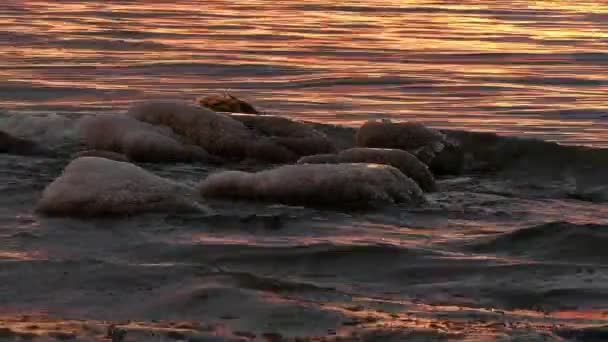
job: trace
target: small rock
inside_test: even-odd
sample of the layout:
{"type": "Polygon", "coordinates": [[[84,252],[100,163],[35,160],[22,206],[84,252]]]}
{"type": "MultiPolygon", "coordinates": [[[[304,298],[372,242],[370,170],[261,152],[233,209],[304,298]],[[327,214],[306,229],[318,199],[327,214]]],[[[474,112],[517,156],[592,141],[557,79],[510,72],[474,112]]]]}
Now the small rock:
{"type": "Polygon", "coordinates": [[[200,106],[205,107],[217,112],[245,113],[248,114],[259,114],[259,111],[252,105],[230,94],[225,94],[223,95],[211,95],[197,99],[196,103],[197,102],[200,106]]]}

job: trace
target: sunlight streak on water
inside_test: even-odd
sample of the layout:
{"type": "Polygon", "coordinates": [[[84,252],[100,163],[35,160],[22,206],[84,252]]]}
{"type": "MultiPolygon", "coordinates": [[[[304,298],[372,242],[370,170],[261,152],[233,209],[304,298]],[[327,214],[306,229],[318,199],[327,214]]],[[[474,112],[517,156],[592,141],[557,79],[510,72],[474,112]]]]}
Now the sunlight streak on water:
{"type": "Polygon", "coordinates": [[[105,111],[127,106],[131,101],[154,97],[173,97],[191,99],[202,94],[228,90],[250,99],[267,111],[313,120],[355,125],[367,119],[384,117],[422,121],[438,127],[464,128],[534,136],[563,142],[608,146],[608,5],[603,1],[465,1],[455,2],[415,0],[345,1],[250,1],[246,2],[177,0],[171,3],[156,1],[105,2],[99,1],[10,1],[0,9],[0,107],[20,111],[105,111]]]}

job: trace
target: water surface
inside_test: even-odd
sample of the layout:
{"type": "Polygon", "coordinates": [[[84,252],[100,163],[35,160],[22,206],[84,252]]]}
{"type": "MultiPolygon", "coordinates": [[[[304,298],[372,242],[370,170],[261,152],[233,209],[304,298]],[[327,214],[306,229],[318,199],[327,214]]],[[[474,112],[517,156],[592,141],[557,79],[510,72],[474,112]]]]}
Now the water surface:
{"type": "Polygon", "coordinates": [[[17,111],[97,112],[115,110],[139,99],[163,97],[191,99],[199,95],[226,90],[250,99],[268,112],[321,121],[355,125],[369,118],[389,117],[401,120],[420,120],[438,127],[469,128],[538,137],[568,143],[608,146],[608,4],[603,1],[428,1],[420,0],[336,1],[170,1],[12,1],[0,5],[0,106],[17,111]]]}
{"type": "MultiPolygon", "coordinates": [[[[426,194],[427,203],[417,207],[397,205],[370,212],[343,212],[261,203],[206,201],[215,214],[151,214],[124,218],[84,220],[42,217],[34,209],[43,189],[58,176],[81,146],[77,129],[79,114],[117,112],[137,101],[153,98],[178,98],[192,101],[196,96],[227,91],[247,99],[269,113],[353,126],[372,117],[423,121],[436,127],[469,129],[538,137],[563,143],[608,147],[608,4],[604,1],[236,1],[8,1],[0,3],[0,106],[10,114],[0,114],[0,131],[35,140],[55,153],[47,157],[0,155],[0,338],[57,339],[103,340],[110,323],[127,331],[127,340],[249,341],[276,340],[279,334],[292,340],[342,341],[494,341],[585,341],[600,340],[608,331],[608,185],[608,150],[559,145],[450,131],[467,142],[463,146],[486,166],[461,176],[437,177],[440,191],[426,194]]],[[[153,173],[191,186],[220,169],[264,169],[272,166],[246,163],[218,164],[139,164],[153,173]]],[[[343,149],[351,146],[356,130],[316,124],[343,149]]]]}

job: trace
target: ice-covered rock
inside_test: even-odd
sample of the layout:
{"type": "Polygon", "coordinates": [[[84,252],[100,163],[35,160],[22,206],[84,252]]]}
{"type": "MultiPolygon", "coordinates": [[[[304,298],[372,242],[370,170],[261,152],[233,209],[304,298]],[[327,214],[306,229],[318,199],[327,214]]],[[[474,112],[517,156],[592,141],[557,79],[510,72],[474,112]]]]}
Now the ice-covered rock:
{"type": "Polygon", "coordinates": [[[249,128],[255,131],[256,135],[269,138],[274,142],[288,149],[298,156],[302,156],[332,152],[336,149],[326,135],[316,130],[311,126],[301,122],[284,117],[269,115],[256,115],[236,114],[230,116],[239,121],[249,128]]]}
{"type": "Polygon", "coordinates": [[[173,101],[153,101],[137,105],[129,110],[128,115],[138,120],[155,125],[161,125],[169,127],[176,133],[193,143],[216,155],[241,159],[247,158],[271,162],[291,162],[297,160],[302,150],[318,150],[317,142],[309,139],[298,136],[292,137],[285,133],[287,129],[284,122],[280,125],[263,125],[255,119],[251,128],[228,115],[186,103],[173,101]],[[276,132],[283,132],[281,136],[275,136],[264,133],[264,129],[272,129],[276,132]]]}
{"type": "Polygon", "coordinates": [[[301,158],[298,162],[300,164],[316,164],[339,163],[370,163],[390,165],[398,169],[407,176],[411,178],[425,191],[436,191],[436,185],[434,177],[425,164],[420,161],[417,157],[406,151],[397,149],[365,148],[351,148],[334,155],[330,154],[324,154],[305,157],[301,158]]]}
{"type": "Polygon", "coordinates": [[[368,121],[359,128],[356,136],[357,146],[361,147],[402,149],[411,152],[428,165],[431,163],[436,154],[442,151],[444,147],[446,138],[440,131],[427,127],[419,123],[413,122],[406,122],[398,123],[388,122],[368,121]]]}
{"type": "Polygon", "coordinates": [[[167,127],[157,126],[136,120],[128,116],[122,115],[96,115],[82,118],[79,126],[82,140],[89,149],[111,151],[126,155],[131,160],[145,162],[194,161],[208,161],[213,158],[201,147],[182,143],[176,135],[167,127]]]}
{"type": "Polygon", "coordinates": [[[383,205],[402,202],[413,204],[424,201],[424,195],[417,184],[393,166],[374,164],[360,164],[307,164],[289,165],[255,173],[251,173],[239,171],[226,171],[211,175],[202,181],[199,186],[200,193],[204,197],[276,202],[280,203],[316,207],[354,208],[368,208],[383,205]]]}
{"type": "Polygon", "coordinates": [[[37,207],[40,212],[47,215],[60,216],[91,217],[109,215],[127,215],[152,211],[160,212],[193,211],[205,210],[195,200],[195,191],[189,187],[155,175],[133,164],[94,157],[83,157],[72,161],[64,170],[61,176],[54,180],[44,191],[37,207]]]}

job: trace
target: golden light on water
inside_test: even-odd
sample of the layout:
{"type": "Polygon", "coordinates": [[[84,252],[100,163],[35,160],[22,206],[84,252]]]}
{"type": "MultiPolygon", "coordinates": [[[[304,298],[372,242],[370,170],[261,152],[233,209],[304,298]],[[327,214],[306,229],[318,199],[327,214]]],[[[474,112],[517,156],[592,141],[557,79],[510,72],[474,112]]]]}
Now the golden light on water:
{"type": "Polygon", "coordinates": [[[305,119],[355,125],[371,117],[390,117],[403,120],[419,120],[438,127],[465,128],[514,134],[526,134],[558,141],[608,146],[608,124],[597,113],[608,112],[607,100],[608,4],[603,1],[463,1],[448,3],[418,0],[344,1],[251,1],[243,3],[216,0],[203,3],[183,0],[172,3],[49,2],[20,1],[0,17],[0,27],[4,33],[16,32],[0,45],[0,75],[16,95],[0,98],[0,105],[9,109],[79,108],[104,111],[126,106],[133,100],[151,97],[176,97],[191,99],[202,94],[227,90],[249,97],[270,111],[305,119]]]}

